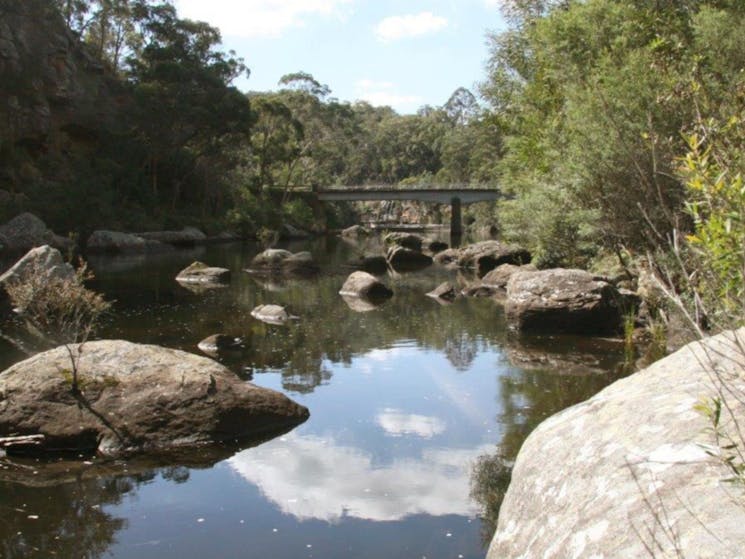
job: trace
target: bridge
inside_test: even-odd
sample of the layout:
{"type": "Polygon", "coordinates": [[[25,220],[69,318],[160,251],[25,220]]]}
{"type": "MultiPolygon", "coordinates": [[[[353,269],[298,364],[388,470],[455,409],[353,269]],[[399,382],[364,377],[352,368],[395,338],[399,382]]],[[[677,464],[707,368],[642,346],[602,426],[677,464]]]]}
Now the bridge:
{"type": "Polygon", "coordinates": [[[366,187],[354,186],[339,186],[334,188],[314,189],[319,201],[417,201],[447,204],[451,204],[451,218],[450,229],[451,235],[458,236],[463,233],[461,208],[462,204],[498,200],[505,197],[498,189],[453,187],[437,188],[400,188],[373,186],[366,187]]]}

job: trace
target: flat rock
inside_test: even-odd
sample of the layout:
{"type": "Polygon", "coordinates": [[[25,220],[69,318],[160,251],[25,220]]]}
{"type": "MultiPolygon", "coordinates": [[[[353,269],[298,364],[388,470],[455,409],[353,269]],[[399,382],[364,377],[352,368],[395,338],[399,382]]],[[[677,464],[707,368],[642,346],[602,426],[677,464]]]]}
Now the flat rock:
{"type": "Polygon", "coordinates": [[[596,276],[585,271],[572,269],[552,269],[532,272],[519,272],[512,275],[508,282],[505,306],[505,313],[508,320],[513,327],[522,332],[569,333],[599,335],[619,333],[622,325],[624,299],[615,287],[603,278],[596,276]]]}
{"type": "Polygon", "coordinates": [[[198,261],[193,263],[179,273],[175,278],[177,282],[188,284],[197,284],[201,285],[208,284],[224,284],[229,282],[231,274],[229,270],[225,268],[208,266],[207,264],[198,261]]]}
{"type": "Polygon", "coordinates": [[[25,360],[0,373],[0,436],[15,434],[44,434],[44,442],[36,450],[41,452],[66,451],[116,454],[135,451],[161,451],[222,441],[231,441],[264,433],[279,432],[306,419],[309,411],[280,393],[242,381],[229,370],[211,359],[176,350],[115,340],[87,342],[82,348],[70,345],[73,355],[79,355],[77,363],[80,392],[77,396],[71,389],[71,359],[67,347],[60,347],[25,360]]]}
{"type": "Polygon", "coordinates": [[[156,240],[146,239],[138,235],[116,231],[102,230],[97,230],[92,233],[88,239],[86,245],[86,249],[91,252],[133,253],[142,252],[162,252],[173,250],[173,247],[169,245],[156,240]]]}
{"type": "Polygon", "coordinates": [[[139,233],[136,235],[146,240],[150,240],[177,246],[192,246],[206,241],[207,237],[202,231],[194,227],[185,227],[179,231],[159,231],[139,233]]]}
{"type": "Polygon", "coordinates": [[[357,297],[373,300],[383,300],[392,297],[393,293],[389,288],[374,276],[366,272],[360,271],[356,271],[349,275],[339,292],[342,296],[357,297]]]}
{"type": "Polygon", "coordinates": [[[727,441],[716,442],[711,420],[695,406],[721,396],[728,399],[720,418],[720,433],[727,433],[742,444],[734,422],[745,423],[745,329],[740,329],[688,345],[644,370],[612,384],[592,398],[546,420],[531,433],[518,453],[509,487],[501,507],[497,529],[488,552],[488,559],[592,557],[602,559],[633,557],[661,557],[734,558],[743,556],[745,538],[742,488],[727,481],[732,472],[718,455],[727,441]]]}

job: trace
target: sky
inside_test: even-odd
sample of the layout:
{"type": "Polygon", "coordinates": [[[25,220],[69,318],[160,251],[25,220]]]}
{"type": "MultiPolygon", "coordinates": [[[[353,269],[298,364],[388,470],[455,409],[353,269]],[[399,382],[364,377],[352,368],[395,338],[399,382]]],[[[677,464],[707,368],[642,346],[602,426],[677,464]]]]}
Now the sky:
{"type": "Polygon", "coordinates": [[[317,81],[331,87],[331,96],[346,101],[365,100],[376,106],[389,105],[401,114],[414,113],[422,105],[441,106],[458,87],[466,87],[476,93],[476,84],[484,79],[488,50],[486,42],[487,32],[504,30],[505,26],[499,12],[499,0],[175,0],[180,17],[205,21],[221,30],[224,48],[234,50],[245,62],[251,72],[249,78],[241,78],[234,83],[243,91],[273,91],[282,75],[301,71],[312,74],[317,81]]]}

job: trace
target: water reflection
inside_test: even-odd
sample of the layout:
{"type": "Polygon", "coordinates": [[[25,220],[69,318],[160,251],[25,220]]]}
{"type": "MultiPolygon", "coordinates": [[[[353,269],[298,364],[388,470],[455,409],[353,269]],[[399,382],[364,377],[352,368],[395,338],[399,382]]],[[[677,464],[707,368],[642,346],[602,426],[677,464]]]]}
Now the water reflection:
{"type": "Polygon", "coordinates": [[[478,510],[469,497],[470,465],[491,446],[470,449],[436,448],[425,450],[420,457],[395,459],[389,464],[376,464],[372,454],[356,447],[340,444],[331,437],[305,436],[293,433],[264,445],[260,450],[242,452],[229,460],[229,465],[245,479],[259,487],[262,493],[283,512],[301,520],[315,519],[334,523],[345,516],[375,521],[396,521],[415,514],[438,516],[455,514],[465,516],[474,515],[478,510]]]}
{"type": "Polygon", "coordinates": [[[436,435],[443,433],[446,428],[446,423],[437,417],[414,414],[408,414],[400,410],[388,408],[379,413],[376,419],[376,423],[390,435],[397,437],[407,435],[414,435],[422,438],[429,439],[436,435]]]}
{"type": "MultiPolygon", "coordinates": [[[[310,249],[321,265],[322,275],[312,281],[258,278],[242,271],[259,249],[250,245],[204,246],[199,260],[232,270],[232,283],[224,289],[194,294],[177,285],[173,277],[194,259],[193,252],[175,251],[160,258],[97,260],[95,287],[116,301],[113,316],[103,335],[199,352],[197,342],[219,331],[244,340],[245,346],[234,352],[219,352],[217,358],[245,379],[286,392],[313,411],[310,421],[286,436],[235,454],[235,449],[202,463],[182,460],[138,466],[131,462],[114,469],[35,474],[32,463],[26,479],[0,474],[0,556],[13,558],[58,556],[137,558],[243,557],[249,540],[253,555],[287,559],[312,554],[325,557],[484,557],[476,513],[484,517],[484,537],[488,539],[512,461],[528,433],[544,418],[597,392],[617,377],[623,346],[579,339],[521,338],[508,334],[501,306],[492,300],[460,298],[447,307],[435,305],[425,294],[444,281],[456,282],[455,272],[434,265],[418,273],[389,275],[385,279],[395,296],[372,312],[357,313],[337,293],[351,269],[343,267],[361,254],[383,250],[373,239],[357,249],[331,238],[287,248],[293,252],[310,249]],[[277,303],[301,319],[282,327],[261,323],[249,315],[256,305],[277,303]],[[28,487],[33,479],[46,481],[46,487],[28,487]]],[[[0,362],[17,358],[0,340],[0,362]]]]}

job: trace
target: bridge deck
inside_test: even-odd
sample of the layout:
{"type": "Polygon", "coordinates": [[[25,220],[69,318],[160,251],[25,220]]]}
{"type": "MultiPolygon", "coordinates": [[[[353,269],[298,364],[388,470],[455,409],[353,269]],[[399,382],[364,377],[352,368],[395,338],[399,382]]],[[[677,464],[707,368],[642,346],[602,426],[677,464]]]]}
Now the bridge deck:
{"type": "Polygon", "coordinates": [[[441,203],[451,203],[454,199],[458,199],[462,205],[476,202],[500,200],[504,197],[498,189],[437,189],[433,188],[421,189],[383,188],[337,187],[339,188],[317,190],[318,199],[322,201],[367,201],[396,200],[419,201],[441,203]]]}

